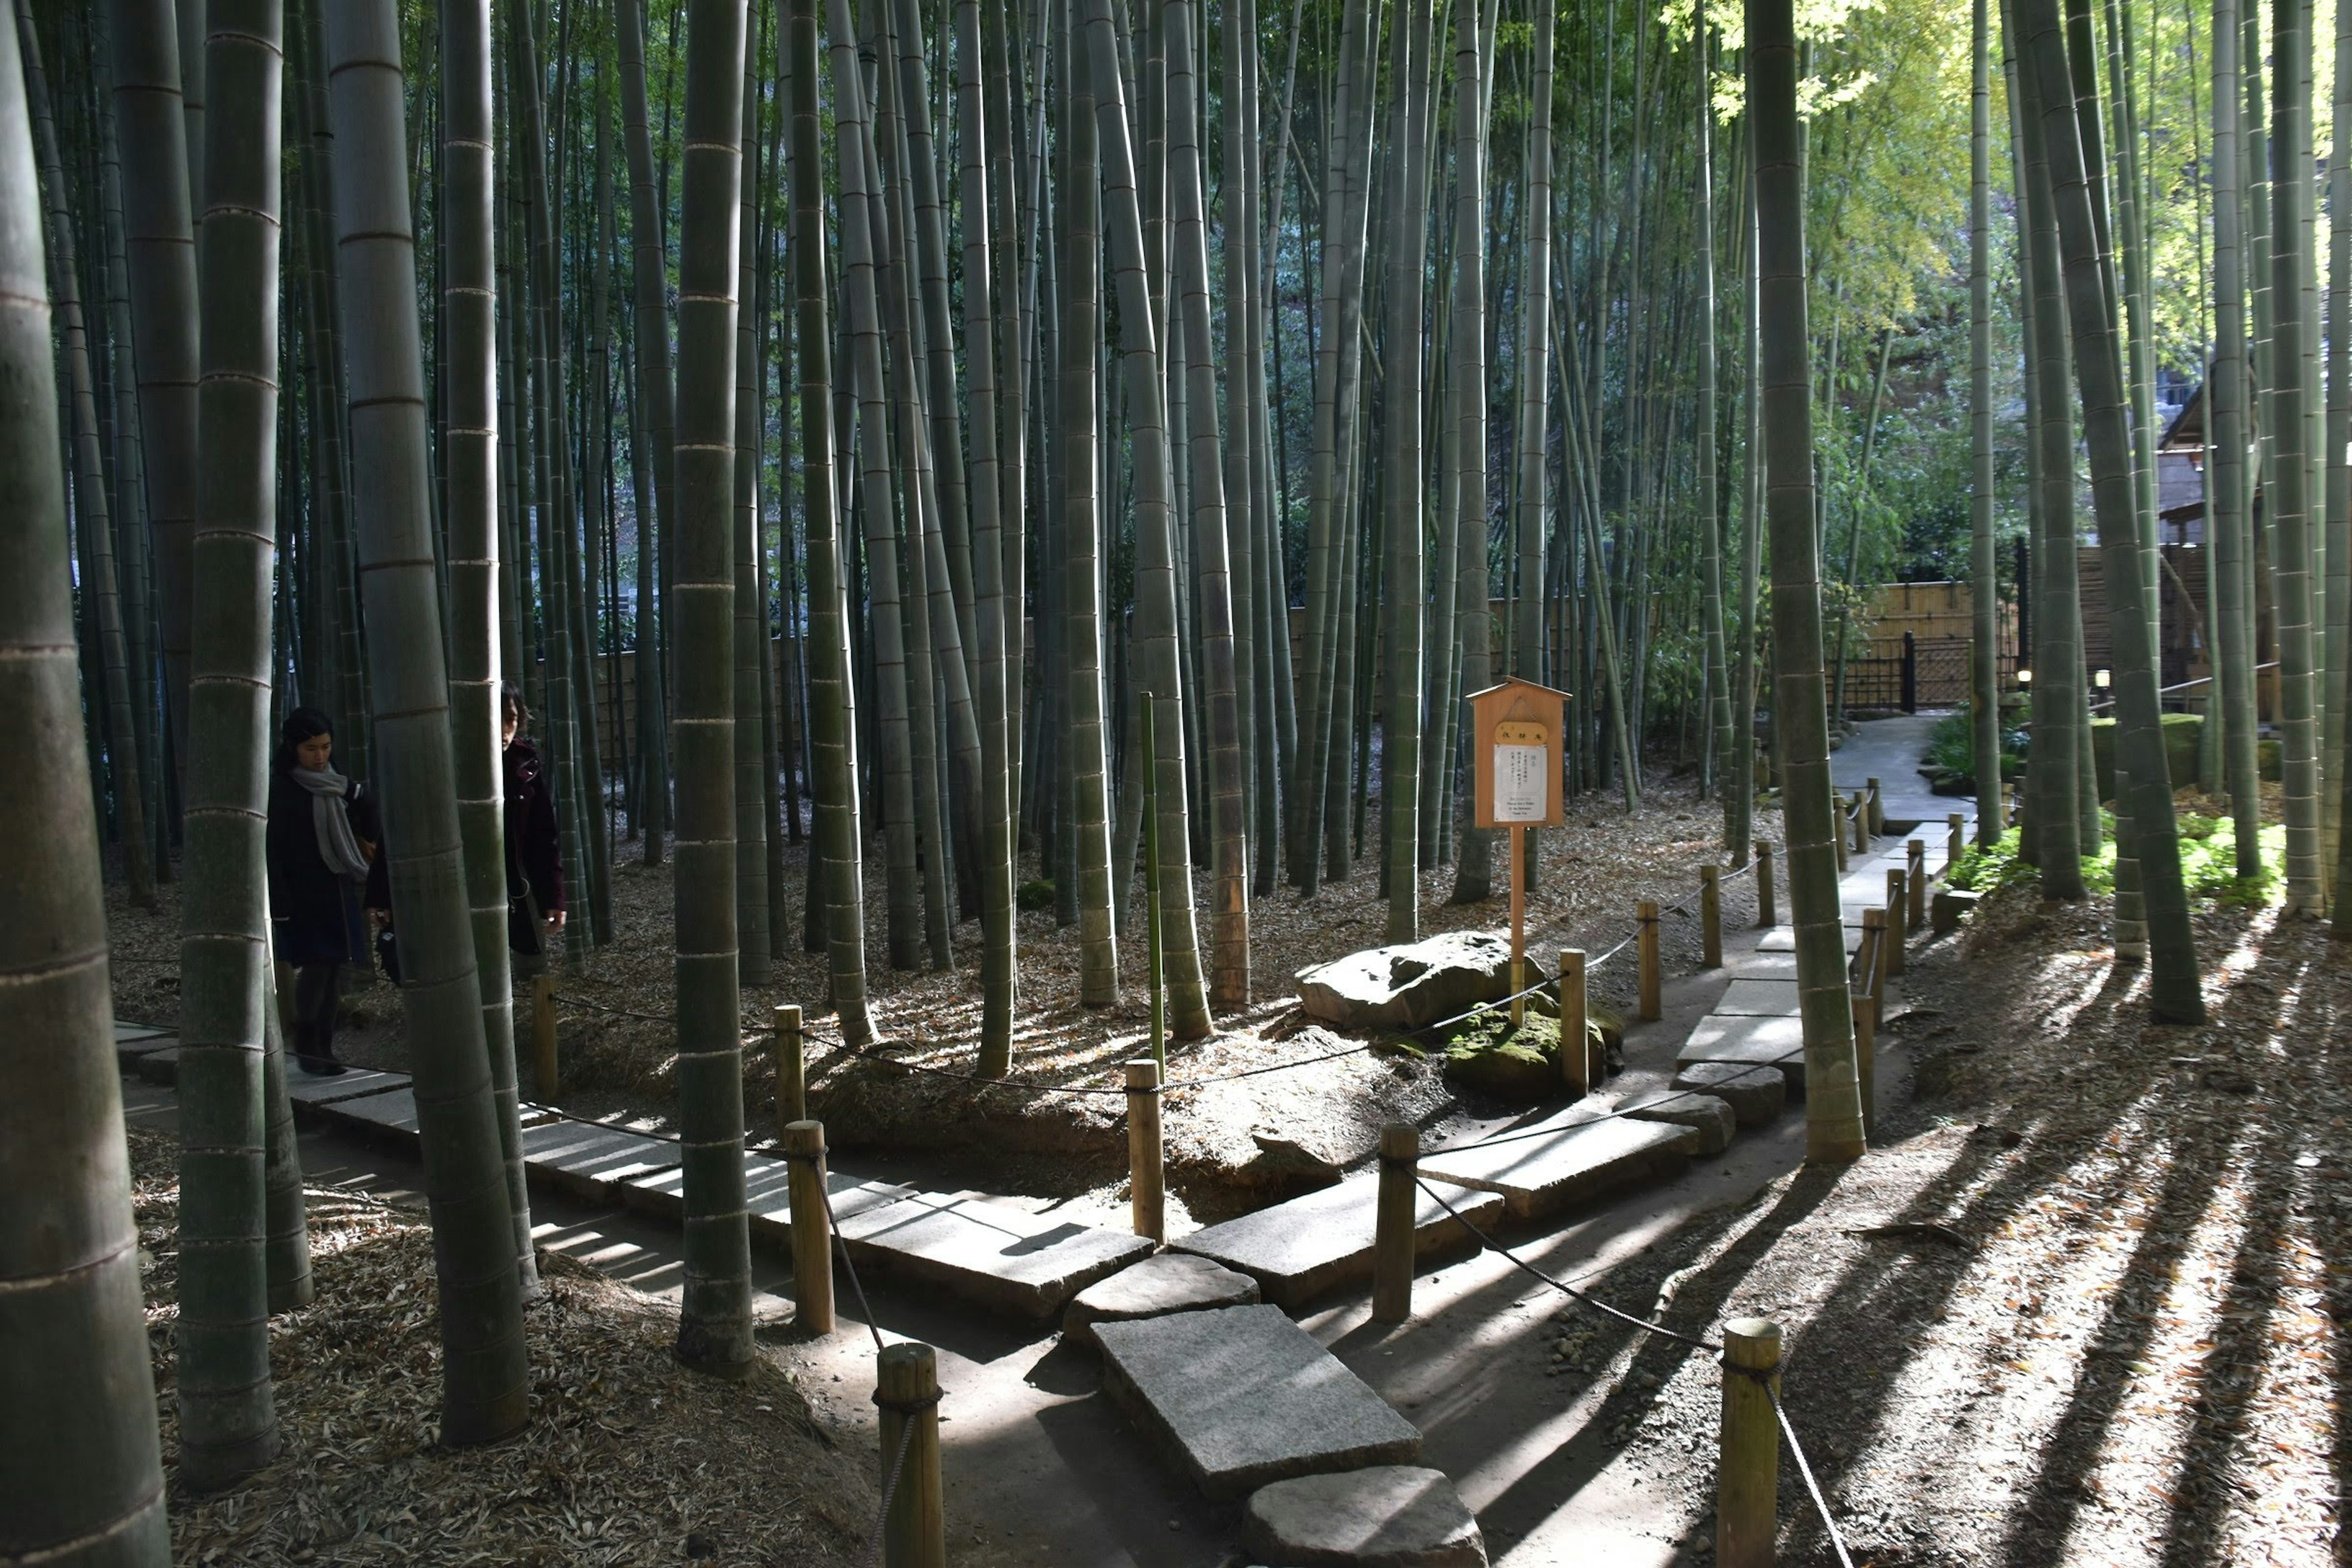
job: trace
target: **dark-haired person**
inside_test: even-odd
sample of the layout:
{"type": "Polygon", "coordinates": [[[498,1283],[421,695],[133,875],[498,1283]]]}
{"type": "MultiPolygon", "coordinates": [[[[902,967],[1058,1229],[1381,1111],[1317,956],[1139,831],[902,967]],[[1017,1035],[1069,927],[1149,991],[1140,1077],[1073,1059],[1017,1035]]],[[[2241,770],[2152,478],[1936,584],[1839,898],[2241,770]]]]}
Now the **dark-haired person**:
{"type": "Polygon", "coordinates": [[[293,1036],[296,1058],[304,1071],[322,1075],[341,1073],[331,1049],[342,964],[368,962],[358,899],[368,876],[376,832],[374,804],[362,786],[332,768],[332,722],[316,708],[301,707],[286,715],[270,773],[266,834],[267,862],[275,958],[295,971],[293,1036]]]}
{"type": "Polygon", "coordinates": [[[509,907],[509,935],[517,976],[535,975],[545,971],[548,954],[561,939],[566,921],[564,876],[558,820],[547,763],[524,731],[531,719],[518,685],[509,679],[500,685],[505,851],[509,907]]]}

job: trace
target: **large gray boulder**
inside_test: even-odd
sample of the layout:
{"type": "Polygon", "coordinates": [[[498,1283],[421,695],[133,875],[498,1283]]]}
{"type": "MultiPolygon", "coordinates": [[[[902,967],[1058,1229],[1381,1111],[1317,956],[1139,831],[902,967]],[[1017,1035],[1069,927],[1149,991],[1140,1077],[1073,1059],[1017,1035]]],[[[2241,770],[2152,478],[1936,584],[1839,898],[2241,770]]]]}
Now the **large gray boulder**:
{"type": "Polygon", "coordinates": [[[1506,938],[1484,932],[1457,931],[1440,934],[1416,942],[1371,949],[1298,971],[1295,979],[1307,1016],[1342,1028],[1417,1028],[1451,1017],[1482,1002],[1500,999],[1509,993],[1509,947],[1506,938]]]}
{"type": "Polygon", "coordinates": [[[1391,1465],[1277,1481],[1260,1489],[1248,1501],[1244,1522],[1244,1543],[1252,1561],[1286,1568],[1487,1568],[1480,1528],[1450,1480],[1436,1469],[1391,1465]]]}

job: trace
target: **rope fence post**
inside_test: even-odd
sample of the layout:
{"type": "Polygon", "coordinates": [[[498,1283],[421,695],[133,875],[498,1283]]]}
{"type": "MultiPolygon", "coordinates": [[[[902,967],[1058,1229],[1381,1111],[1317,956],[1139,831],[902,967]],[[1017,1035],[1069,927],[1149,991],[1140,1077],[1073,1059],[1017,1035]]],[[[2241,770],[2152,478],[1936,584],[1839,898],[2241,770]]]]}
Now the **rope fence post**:
{"type": "Polygon", "coordinates": [[[558,1057],[553,974],[545,972],[534,977],[532,997],[533,1058],[537,1093],[551,1097],[560,1090],[560,1064],[558,1057]]]}
{"type": "Polygon", "coordinates": [[[1158,1242],[1165,1241],[1163,1149],[1160,1097],[1161,1074],[1159,1063],[1150,1058],[1129,1060],[1125,1065],[1130,1164],[1131,1211],[1134,1233],[1158,1242]]]}
{"type": "Polygon", "coordinates": [[[1891,971],[1890,967],[1892,942],[1884,910],[1873,909],[1864,912],[1864,942],[1872,960],[1864,975],[1874,1004],[1874,1018],[1883,1005],[1885,981],[1891,971]]]}
{"type": "Polygon", "coordinates": [[[1590,1060],[1586,954],[1581,949],[1566,949],[1559,953],[1559,978],[1560,1041],[1559,1057],[1564,1088],[1571,1100],[1581,1099],[1591,1089],[1594,1077],[1590,1060]]]}
{"type": "Polygon", "coordinates": [[[1886,891],[1885,915],[1886,928],[1884,972],[1891,976],[1904,973],[1905,923],[1908,900],[1906,889],[1907,879],[1906,871],[1898,868],[1889,868],[1886,873],[1886,891]]]}
{"type": "Polygon", "coordinates": [[[804,1037],[802,1008],[796,1005],[777,1005],[773,1010],[774,1111],[780,1137],[783,1137],[792,1123],[807,1120],[804,1062],[804,1037]]]}
{"type": "Polygon", "coordinates": [[[1385,1323],[1405,1322],[1411,1315],[1414,1261],[1418,1130],[1411,1123],[1392,1122],[1384,1125],[1380,1143],[1371,1321],[1385,1323]]]}
{"type": "Polygon", "coordinates": [[[883,1349],[877,1359],[875,1403],[880,1409],[879,1434],[887,1502],[883,1529],[883,1560],[887,1568],[944,1568],[947,1563],[939,1432],[939,1389],[935,1348],[917,1342],[906,1342],[883,1349]]]}
{"type": "Polygon", "coordinates": [[[1868,791],[1856,792],[1853,803],[1852,851],[1857,855],[1867,855],[1871,850],[1873,835],[1870,823],[1870,802],[1868,791]]]}
{"type": "Polygon", "coordinates": [[[1875,1128],[1875,1005],[1867,995],[1858,994],[1850,998],[1856,1054],[1860,1101],[1865,1144],[1875,1128]]]}
{"type": "Polygon", "coordinates": [[[1780,1436],[1776,1417],[1781,1333],[1777,1322],[1748,1317],[1724,1324],[1723,1378],[1716,1541],[1717,1568],[1773,1568],[1780,1436]]]}
{"type": "Polygon", "coordinates": [[[1700,868],[1700,910],[1702,942],[1702,969],[1717,969],[1722,966],[1720,867],[1706,864],[1700,868]]]}
{"type": "Polygon", "coordinates": [[[1637,903],[1639,980],[1639,1016],[1642,1021],[1654,1021],[1662,1017],[1662,978],[1659,946],[1659,905],[1654,901],[1643,900],[1637,903]]]}
{"type": "Polygon", "coordinates": [[[1907,842],[1906,889],[1907,893],[1907,930],[1915,933],[1926,924],[1927,885],[1925,841],[1913,837],[1907,842]]]}
{"type": "Polygon", "coordinates": [[[1947,816],[1948,834],[1947,862],[1944,874],[1948,882],[1951,873],[1957,867],[1964,850],[1964,821],[1962,814],[1954,811],[1947,816]]]}
{"type": "Polygon", "coordinates": [[[792,1122],[784,1130],[797,1327],[805,1333],[819,1336],[831,1334],[835,1324],[829,1208],[825,1200],[824,1136],[822,1122],[803,1120],[792,1122]]]}
{"type": "Polygon", "coordinates": [[[1834,828],[1832,837],[1837,871],[1843,876],[1848,869],[1851,836],[1849,802],[1843,795],[1832,790],[1832,796],[1834,828]]]}
{"type": "Polygon", "coordinates": [[[1885,834],[1884,801],[1882,781],[1877,777],[1871,777],[1866,782],[1866,795],[1868,810],[1868,830],[1873,838],[1885,834]]]}
{"type": "Polygon", "coordinates": [[[1753,845],[1756,860],[1759,910],[1758,924],[1759,928],[1769,929],[1777,923],[1773,866],[1774,853],[1772,845],[1768,841],[1759,839],[1753,845]]]}

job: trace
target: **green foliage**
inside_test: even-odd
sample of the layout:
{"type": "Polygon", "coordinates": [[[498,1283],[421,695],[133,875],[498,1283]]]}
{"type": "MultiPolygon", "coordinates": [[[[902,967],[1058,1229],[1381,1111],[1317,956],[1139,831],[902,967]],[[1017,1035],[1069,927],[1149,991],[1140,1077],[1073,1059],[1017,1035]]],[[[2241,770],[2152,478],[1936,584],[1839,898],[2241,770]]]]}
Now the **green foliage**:
{"type": "MultiPolygon", "coordinates": [[[[1938,720],[1932,729],[1926,761],[1928,768],[1940,781],[1972,787],[1976,784],[1972,705],[1966,705],[1938,720]]],[[[2022,773],[2026,731],[2009,727],[2001,732],[2001,773],[2003,779],[2013,779],[2022,773]]]]}
{"type": "Polygon", "coordinates": [[[1056,883],[1051,879],[1037,879],[1022,883],[1016,890],[1015,901],[1019,910],[1031,911],[1046,910],[1053,907],[1056,892],[1056,883]]]}
{"type": "MultiPolygon", "coordinates": [[[[2190,812],[2177,815],[2184,884],[2189,899],[2242,907],[2260,907],[2283,901],[2283,886],[2276,869],[2284,858],[2284,828],[2282,823],[2263,827],[2260,837],[2264,867],[2256,876],[2242,879],[2236,875],[2234,843],[2228,820],[2190,812]]],[[[1969,847],[1947,882],[1954,890],[1983,892],[2033,879],[2039,873],[2019,857],[2021,828],[2011,827],[1994,845],[1969,847]]],[[[2085,858],[2083,869],[2086,890],[2097,896],[2113,890],[2116,848],[2113,815],[2102,811],[2103,846],[2095,859],[2085,858]]]]}

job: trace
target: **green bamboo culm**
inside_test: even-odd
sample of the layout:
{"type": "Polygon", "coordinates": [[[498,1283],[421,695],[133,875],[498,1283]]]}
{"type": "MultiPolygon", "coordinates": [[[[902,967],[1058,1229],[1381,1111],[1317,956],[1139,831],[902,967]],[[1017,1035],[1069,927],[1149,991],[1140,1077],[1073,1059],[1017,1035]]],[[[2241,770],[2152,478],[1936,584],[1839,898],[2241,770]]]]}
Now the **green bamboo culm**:
{"type": "Polygon", "coordinates": [[[2241,139],[2241,21],[2237,0],[2215,0],[2211,24],[2215,339],[2210,376],[2213,588],[2218,630],[2214,677],[2222,727],[2224,773],[2231,803],[2236,874],[2244,879],[2261,871],[2260,812],[2251,572],[2248,560],[2251,533],[2246,455],[2248,406],[2247,268],[2241,139]]]}
{"type": "Polygon", "coordinates": [[[355,489],[353,517],[368,638],[368,670],[393,910],[402,952],[402,1001],[435,1241],[443,1362],[441,1440],[451,1447],[491,1441],[517,1430],[529,1419],[530,1379],[523,1336],[521,1282],[491,1072],[462,842],[438,584],[435,568],[427,428],[408,172],[399,0],[341,0],[324,7],[330,116],[343,178],[337,180],[335,221],[355,468],[368,479],[355,489]]]}
{"type": "Polygon", "coordinates": [[[1771,531],[1774,726],[1782,738],[1783,806],[1806,1064],[1807,1158],[1818,1161],[1853,1160],[1865,1149],[1840,906],[1830,774],[1814,494],[1802,134],[1796,106],[1799,68],[1792,0],[1746,0],[1748,91],[1755,141],[1760,306],[1760,374],[1766,470],[1766,521],[1771,531]]]}
{"type": "Polygon", "coordinates": [[[538,1285],[520,1137],[504,834],[497,447],[492,71],[489,0],[440,0],[444,356],[441,370],[450,416],[444,437],[452,735],[467,900],[470,910],[479,1003],[503,1163],[518,1278],[526,1296],[538,1285]]]}
{"type": "Polygon", "coordinates": [[[0,721],[23,752],[0,776],[0,819],[12,847],[0,882],[0,985],[10,998],[10,1024],[0,1034],[0,1560],[89,1567],[163,1568],[171,1555],[117,1068],[98,835],[83,730],[48,308],[26,83],[14,27],[0,25],[0,721]]]}
{"type": "Polygon", "coordinates": [[[1139,716],[1144,800],[1142,829],[1146,877],[1148,976],[1151,1049],[1164,1077],[1166,1068],[1166,1012],[1162,916],[1160,901],[1161,869],[1157,814],[1157,756],[1155,709],[1152,692],[1139,692],[1139,716]]]}
{"type": "Polygon", "coordinates": [[[206,116],[204,219],[199,229],[202,333],[197,414],[195,524],[190,563],[197,614],[191,622],[181,952],[181,1309],[176,1335],[182,1483],[198,1491],[226,1487],[272,1459],[279,1447],[268,1353],[263,1099],[266,1011],[272,1006],[264,848],[271,665],[272,574],[276,541],[278,316],[284,21],[282,0],[213,0],[204,72],[221,106],[206,116]]]}
{"type": "Polygon", "coordinates": [[[1991,359],[1990,115],[1990,0],[1974,0],[1972,14],[1972,89],[1969,295],[1970,305],[1971,541],[1972,614],[1971,713],[1977,805],[1976,840],[1981,846],[1995,843],[2006,828],[2002,802],[1998,673],[1998,563],[1995,535],[1993,426],[1991,359]]]}
{"type": "Polygon", "coordinates": [[[674,644],[679,672],[673,743],[677,770],[674,910],[685,1278],[676,1349],[687,1364],[724,1375],[741,1375],[753,1358],[748,1228],[741,1145],[743,1124],[735,880],[733,456],[741,94],[747,22],[745,0],[691,0],[688,10],[678,322],[674,644]]]}
{"type": "Polygon", "coordinates": [[[2182,873],[2160,718],[2157,672],[2139,564],[2121,360],[2117,350],[2076,118],[2070,110],[2066,58],[2053,0],[2014,0],[2021,28],[2021,73],[2032,80],[2062,240],[2067,306],[2088,447],[2109,607],[2117,709],[2116,759],[2119,773],[2127,774],[2148,936],[2150,1015],[2158,1023],[2199,1023],[2205,1018],[2200,980],[2182,873]]]}

